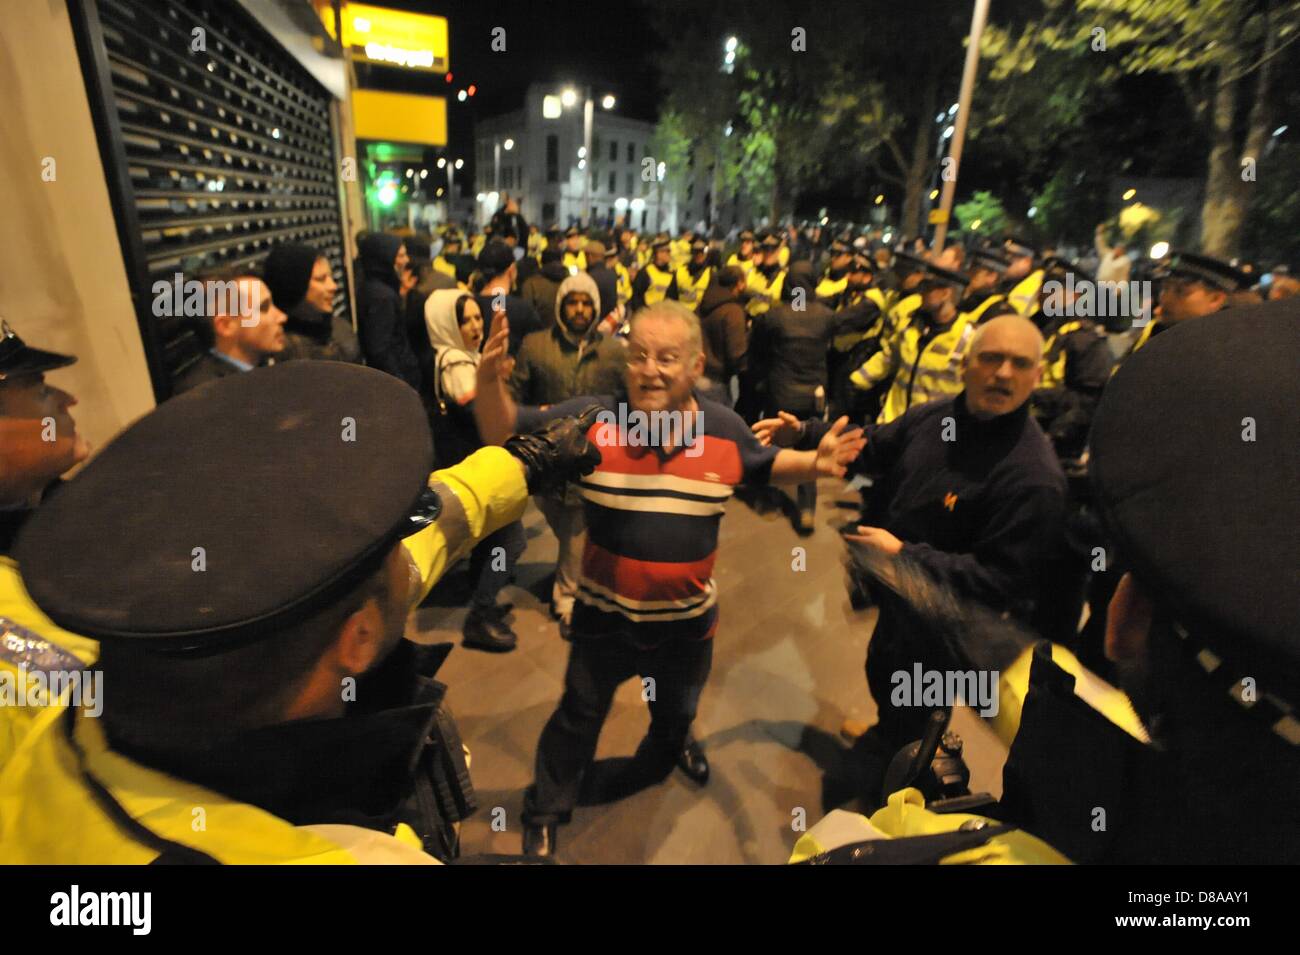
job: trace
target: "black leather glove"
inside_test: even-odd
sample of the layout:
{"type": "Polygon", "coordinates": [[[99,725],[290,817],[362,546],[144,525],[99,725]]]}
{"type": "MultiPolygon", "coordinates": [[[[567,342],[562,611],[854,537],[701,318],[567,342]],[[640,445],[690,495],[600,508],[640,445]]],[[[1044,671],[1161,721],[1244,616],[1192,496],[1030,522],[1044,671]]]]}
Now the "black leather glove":
{"type": "Polygon", "coordinates": [[[505,441],[504,448],[524,464],[528,493],[533,494],[557,489],[583,475],[590,474],[601,461],[600,451],[586,437],[588,430],[596,421],[600,408],[592,404],[576,417],[560,418],[550,422],[543,429],[527,434],[514,435],[505,441]]]}

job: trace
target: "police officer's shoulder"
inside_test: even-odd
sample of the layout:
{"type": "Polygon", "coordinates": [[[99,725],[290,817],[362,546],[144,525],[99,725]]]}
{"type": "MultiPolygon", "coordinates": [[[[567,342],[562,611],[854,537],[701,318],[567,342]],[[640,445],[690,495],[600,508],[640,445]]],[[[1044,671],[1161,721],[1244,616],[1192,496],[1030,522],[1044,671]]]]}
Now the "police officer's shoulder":
{"type": "Polygon", "coordinates": [[[413,530],[412,514],[431,503],[427,483],[434,458],[424,410],[417,394],[399,380],[373,369],[340,362],[290,362],[225,378],[167,402],[125,430],[33,517],[21,534],[15,551],[33,601],[59,626],[106,641],[115,639],[158,650],[214,650],[265,638],[324,609],[378,569],[397,542],[413,530]]]}

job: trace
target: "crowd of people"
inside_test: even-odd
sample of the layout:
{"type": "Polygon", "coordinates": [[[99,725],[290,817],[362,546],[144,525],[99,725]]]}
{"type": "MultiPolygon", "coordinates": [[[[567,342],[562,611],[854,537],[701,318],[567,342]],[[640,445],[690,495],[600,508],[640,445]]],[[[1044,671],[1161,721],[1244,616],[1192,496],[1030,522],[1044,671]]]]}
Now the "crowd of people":
{"type": "Polygon", "coordinates": [[[89,456],[68,410],[76,400],[43,379],[76,359],[30,347],[6,326],[0,345],[0,435],[9,464],[0,485],[0,617],[11,671],[101,670],[113,691],[102,721],[0,713],[0,840],[15,861],[233,861],[454,857],[455,823],[474,808],[460,741],[442,716],[436,658],[402,638],[406,613],[462,558],[473,582],[463,646],[507,653],[519,644],[501,595],[527,545],[521,518],[531,496],[558,543],[550,609],[569,652],[563,694],[542,733],[524,811],[523,855],[551,857],[584,788],[614,799],[681,772],[705,786],[710,762],[691,732],[721,619],[712,575],[726,503],[738,490],[790,484],[793,531],[816,533],[818,480],[844,480],[861,495],[861,515],[844,527],[854,607],[879,609],[864,669],[879,721],[845,725],[868,817],[829,818],[799,840],[795,860],[827,861],[864,838],[964,832],[939,854],[972,853],[971,861],[1216,861],[1297,858],[1295,799],[1273,799],[1296,768],[1294,589],[1283,582],[1295,556],[1294,495],[1265,475],[1293,475],[1294,371],[1273,368],[1296,353],[1295,304],[1263,306],[1300,290],[1282,266],[1261,287],[1254,267],[1176,249],[1158,261],[1134,260],[1099,227],[1091,263],[1022,240],[885,243],[881,229],[782,228],[644,235],[635,230],[529,227],[512,198],[481,232],[362,233],[354,265],[356,327],[341,307],[330,259],[301,244],[277,247],[259,268],[204,275],[240,289],[256,314],[219,306],[200,320],[206,350],[176,378],[177,396],[129,428],[68,482],[59,477],[89,456]],[[953,802],[926,757],[901,777],[896,755],[918,740],[933,750],[954,700],[921,706],[893,692],[896,675],[936,671],[1002,670],[1010,757],[1001,804],[953,802]],[[599,780],[589,770],[617,686],[636,676],[648,686],[649,729],[636,754],[599,780]],[[289,478],[306,491],[290,505],[249,498],[233,485],[268,487],[289,478]],[[1072,687],[1099,677],[1124,687],[1079,714],[1072,687]],[[1061,754],[1105,753],[1075,787],[1061,754]],[[1090,839],[1087,806],[1108,806],[1111,836],[1090,839]],[[215,833],[191,824],[197,804],[229,821],[215,833]],[[649,438],[627,420],[665,421],[649,438]],[[63,841],[71,818],[92,837],[63,841]]]}

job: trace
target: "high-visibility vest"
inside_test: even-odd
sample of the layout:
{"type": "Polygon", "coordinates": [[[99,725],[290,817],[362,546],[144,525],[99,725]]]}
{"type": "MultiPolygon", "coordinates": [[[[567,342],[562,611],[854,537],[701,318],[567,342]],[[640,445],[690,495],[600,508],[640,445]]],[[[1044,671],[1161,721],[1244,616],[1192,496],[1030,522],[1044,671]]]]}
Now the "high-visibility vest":
{"type": "Polygon", "coordinates": [[[787,273],[784,269],[777,272],[769,281],[764,273],[760,269],[754,268],[748,290],[755,293],[747,305],[746,309],[749,315],[756,317],[767,312],[771,306],[779,302],[783,286],[787,273]]]}
{"type": "Polygon", "coordinates": [[[434,269],[454,279],[456,276],[456,270],[455,266],[441,255],[440,255],[433,260],[432,265],[434,269]]]}
{"type": "Polygon", "coordinates": [[[887,424],[912,407],[934,399],[959,394],[964,387],[961,374],[961,363],[976,329],[968,319],[959,314],[947,327],[936,330],[926,322],[911,321],[892,337],[882,339],[882,348],[849,376],[854,387],[867,390],[893,378],[877,422],[887,424]]]}
{"type": "Polygon", "coordinates": [[[990,295],[982,302],[974,308],[965,313],[972,323],[977,324],[981,321],[986,313],[995,306],[1005,301],[1005,297],[1002,294],[999,293],[990,295]]]}
{"type": "Polygon", "coordinates": [[[645,304],[650,305],[662,301],[665,297],[673,279],[673,272],[668,270],[662,270],[652,263],[645,265],[645,271],[649,278],[649,282],[644,297],[645,304]]]}
{"type": "MultiPolygon", "coordinates": [[[[409,827],[400,826],[394,836],[350,826],[298,827],[261,809],[145,766],[109,749],[101,722],[79,711],[73,727],[68,709],[73,700],[71,685],[49,706],[0,706],[0,862],[19,864],[151,863],[167,850],[192,850],[224,863],[287,863],[344,864],[374,860],[378,850],[390,861],[433,861],[419,852],[420,841],[409,827]],[[196,825],[195,808],[202,808],[203,826],[196,825]]],[[[413,607],[423,600],[446,569],[468,554],[478,540],[522,517],[528,498],[523,473],[506,450],[488,446],[450,468],[433,472],[430,481],[446,491],[442,517],[401,542],[420,585],[413,594],[413,607]]],[[[72,671],[98,660],[98,642],[58,629],[28,596],[15,561],[0,557],[0,629],[12,637],[0,642],[0,677],[10,684],[39,672],[72,671]]],[[[103,705],[113,706],[110,689],[103,705]]]]}
{"type": "Polygon", "coordinates": [[[823,299],[830,299],[842,293],[847,288],[847,275],[843,276],[839,279],[831,279],[827,273],[820,281],[815,290],[816,296],[823,299]]]}
{"type": "Polygon", "coordinates": [[[1045,390],[1064,386],[1066,381],[1067,357],[1064,347],[1065,340],[1070,334],[1081,333],[1099,335],[1099,330],[1095,323],[1085,319],[1077,319],[1064,323],[1049,335],[1044,344],[1042,373],[1037,388],[1045,390]]]}
{"type": "Polygon", "coordinates": [[[712,271],[711,267],[705,268],[693,279],[686,265],[682,265],[677,271],[677,278],[678,300],[689,308],[695,309],[711,279],[712,271]]]}
{"type": "Polygon", "coordinates": [[[847,331],[836,335],[832,340],[833,351],[848,353],[861,342],[869,338],[880,336],[885,327],[887,310],[885,295],[876,287],[869,287],[864,294],[854,296],[844,302],[839,311],[855,306],[864,298],[876,305],[880,312],[879,318],[867,329],[847,331]]]}
{"type": "Polygon", "coordinates": [[[1044,280],[1044,269],[1033,270],[1015,285],[1007,294],[1006,299],[1016,311],[1024,317],[1031,317],[1039,308],[1039,292],[1044,280]]]}
{"type": "Polygon", "coordinates": [[[790,250],[788,246],[782,246],[779,250],[779,264],[783,270],[787,269],[790,259],[790,250]]]}
{"type": "Polygon", "coordinates": [[[632,292],[632,282],[630,274],[628,270],[622,263],[616,260],[613,269],[617,276],[617,291],[619,304],[626,304],[630,299],[632,292]]]}
{"type": "Polygon", "coordinates": [[[482,250],[486,244],[487,240],[487,235],[480,235],[476,237],[471,246],[470,253],[477,259],[482,250]]]}
{"type": "Polygon", "coordinates": [[[565,267],[571,275],[586,270],[587,262],[584,251],[580,251],[576,253],[566,251],[563,258],[563,263],[565,267]]]}
{"type": "Polygon", "coordinates": [[[748,283],[748,281],[754,269],[753,258],[747,258],[741,259],[737,254],[733,253],[727,260],[726,265],[730,267],[734,266],[740,268],[748,283]]]}
{"type": "Polygon", "coordinates": [[[691,257],[691,241],[683,239],[679,239],[671,242],[670,246],[671,264],[674,270],[684,266],[691,257]]]}

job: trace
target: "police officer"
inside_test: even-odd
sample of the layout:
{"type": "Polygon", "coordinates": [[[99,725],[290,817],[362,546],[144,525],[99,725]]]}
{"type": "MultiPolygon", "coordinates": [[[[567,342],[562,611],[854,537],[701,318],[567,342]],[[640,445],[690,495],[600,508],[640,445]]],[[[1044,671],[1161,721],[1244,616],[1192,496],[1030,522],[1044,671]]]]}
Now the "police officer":
{"type": "Polygon", "coordinates": [[[707,243],[702,239],[696,239],[692,242],[690,250],[691,254],[690,261],[678,268],[675,275],[677,300],[690,309],[696,310],[702,297],[712,278],[713,270],[707,263],[709,249],[707,243]]]}
{"type": "Polygon", "coordinates": [[[18,531],[60,476],[88,457],[90,449],[68,409],[78,403],[73,395],[45,381],[46,373],[75,364],[76,357],[34,348],[26,344],[6,322],[0,323],[0,496],[0,555],[8,554],[18,531]]]}
{"type": "Polygon", "coordinates": [[[587,260],[583,247],[585,243],[585,238],[581,230],[574,224],[564,232],[565,243],[564,264],[572,275],[587,269],[587,260]]]}
{"type": "Polygon", "coordinates": [[[763,256],[762,263],[754,269],[747,283],[747,288],[750,295],[747,310],[752,319],[769,310],[773,305],[781,300],[781,294],[787,273],[785,268],[781,263],[781,254],[783,247],[780,239],[774,235],[769,234],[764,236],[760,243],[763,256]]]}
{"type": "Polygon", "coordinates": [[[837,238],[830,245],[827,271],[816,286],[815,295],[833,308],[836,300],[848,286],[848,273],[853,260],[853,248],[841,238],[837,238]]]}
{"type": "Polygon", "coordinates": [[[521,516],[528,494],[590,470],[599,459],[574,418],[475,453],[453,468],[431,473],[432,451],[424,408],[414,391],[374,369],[331,362],[292,362],[211,383],[165,404],[127,429],[28,522],[16,547],[23,580],[7,577],[0,589],[7,639],[0,660],[11,675],[77,664],[55,641],[65,631],[100,640],[96,672],[110,691],[96,714],[72,690],[42,717],[27,707],[0,707],[0,860],[48,863],[432,861],[455,853],[452,823],[473,810],[473,795],[454,727],[439,707],[445,688],[431,679],[443,654],[402,640],[406,614],[477,540],[521,516]]]}
{"type": "Polygon", "coordinates": [[[624,306],[630,300],[632,293],[632,279],[628,268],[621,259],[619,248],[611,246],[605,251],[605,266],[617,275],[617,303],[624,306]]]}
{"type": "Polygon", "coordinates": [[[830,384],[831,417],[844,413],[857,420],[856,390],[849,380],[849,375],[868,360],[879,348],[885,320],[886,300],[880,289],[874,287],[874,263],[864,250],[854,254],[847,276],[846,288],[833,300],[838,322],[828,357],[830,384]]]}
{"type": "Polygon", "coordinates": [[[755,235],[750,229],[744,229],[739,235],[739,244],[737,250],[730,255],[726,261],[726,265],[740,268],[747,281],[754,267],[754,261],[755,235]]]}
{"type": "Polygon", "coordinates": [[[1035,310],[1034,318],[1044,336],[1044,364],[1042,378],[1033,395],[1034,414],[1051,438],[1059,456],[1064,460],[1077,460],[1082,456],[1093,412],[1114,365],[1103,327],[1086,315],[1075,314],[1077,298],[1070,276],[1080,274],[1077,265],[1059,257],[1051,257],[1044,264],[1045,279],[1040,308],[1035,310]]]}
{"type": "Polygon", "coordinates": [[[970,252],[969,283],[964,297],[958,305],[959,311],[967,315],[977,324],[996,313],[997,307],[1006,302],[1006,296],[1000,289],[1000,284],[1011,264],[1009,257],[995,249],[975,249],[970,252]]]}
{"type": "MultiPolygon", "coordinates": [[[[886,384],[890,385],[877,421],[888,424],[913,406],[941,397],[955,395],[962,390],[961,365],[975,328],[968,318],[958,312],[956,304],[967,281],[967,276],[925,263],[923,278],[916,287],[916,304],[910,308],[905,325],[891,336],[883,338],[881,349],[850,375],[850,382],[859,390],[866,392],[886,384]]],[[[895,310],[896,315],[906,302],[906,298],[895,310]]]]}
{"type": "Polygon", "coordinates": [[[671,244],[667,235],[660,234],[650,243],[652,259],[638,273],[632,284],[632,293],[630,311],[634,312],[648,305],[652,305],[666,298],[676,298],[676,277],[670,265],[671,257],[671,244]]]}
{"type": "Polygon", "coordinates": [[[462,235],[454,226],[450,226],[444,231],[441,249],[433,261],[433,268],[454,280],[457,276],[456,269],[456,259],[461,255],[464,242],[462,235]]]}
{"type": "Polygon", "coordinates": [[[1157,268],[1154,277],[1160,284],[1159,314],[1145,326],[1133,348],[1134,353],[1155,337],[1174,325],[1221,311],[1229,307],[1233,295],[1249,288],[1252,280],[1250,276],[1222,260],[1208,256],[1174,250],[1157,268]]]}
{"type": "Polygon", "coordinates": [[[1038,306],[1038,293],[1044,279],[1043,270],[1035,265],[1038,254],[1033,246],[1020,239],[1010,238],[1004,241],[1004,250],[1010,261],[1004,273],[1000,289],[1012,307],[1022,316],[1031,317],[1038,306]]]}

